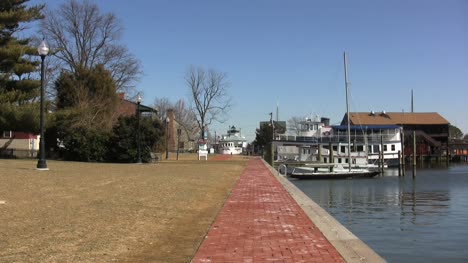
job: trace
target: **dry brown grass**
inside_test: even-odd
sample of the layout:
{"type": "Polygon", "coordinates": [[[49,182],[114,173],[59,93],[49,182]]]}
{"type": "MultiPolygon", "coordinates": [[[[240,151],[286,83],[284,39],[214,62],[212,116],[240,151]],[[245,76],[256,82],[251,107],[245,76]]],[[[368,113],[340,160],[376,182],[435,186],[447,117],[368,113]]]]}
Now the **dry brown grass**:
{"type": "Polygon", "coordinates": [[[49,171],[38,171],[34,169],[36,164],[36,160],[0,160],[0,262],[189,262],[245,166],[246,158],[236,157],[228,161],[196,161],[196,156],[183,154],[178,161],[169,160],[154,164],[102,164],[48,161],[49,171]]]}

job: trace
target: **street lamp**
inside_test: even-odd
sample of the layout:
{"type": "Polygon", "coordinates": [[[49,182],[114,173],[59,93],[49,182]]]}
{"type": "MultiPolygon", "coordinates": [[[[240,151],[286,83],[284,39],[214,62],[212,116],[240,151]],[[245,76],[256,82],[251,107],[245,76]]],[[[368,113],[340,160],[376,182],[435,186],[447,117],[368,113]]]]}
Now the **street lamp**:
{"type": "Polygon", "coordinates": [[[142,98],[141,98],[140,94],[138,94],[137,101],[137,163],[140,164],[142,163],[141,156],[141,147],[140,130],[140,106],[142,98]]]}
{"type": "Polygon", "coordinates": [[[166,117],[166,160],[170,159],[169,158],[168,140],[169,128],[169,124],[170,120],[169,117],[166,117]]]}
{"type": "Polygon", "coordinates": [[[181,130],[179,127],[177,130],[178,139],[177,142],[177,158],[176,158],[178,161],[179,157],[179,152],[180,142],[181,130]]]}
{"type": "Polygon", "coordinates": [[[44,40],[43,40],[38,47],[37,51],[41,58],[41,85],[40,108],[40,149],[37,167],[38,170],[48,170],[46,161],[45,156],[45,150],[44,127],[44,91],[45,71],[44,62],[45,58],[48,54],[49,50],[44,40]]]}

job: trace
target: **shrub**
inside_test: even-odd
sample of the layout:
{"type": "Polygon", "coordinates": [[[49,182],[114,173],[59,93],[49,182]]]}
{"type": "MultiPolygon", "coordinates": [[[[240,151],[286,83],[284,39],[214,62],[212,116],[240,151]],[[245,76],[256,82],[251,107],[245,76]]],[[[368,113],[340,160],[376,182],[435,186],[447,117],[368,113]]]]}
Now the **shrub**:
{"type": "MultiPolygon", "coordinates": [[[[137,140],[137,119],[134,115],[129,117],[123,117],[119,118],[117,125],[114,127],[112,136],[109,142],[109,161],[116,162],[137,162],[138,147],[137,140]]],[[[150,153],[160,141],[163,136],[163,130],[159,120],[153,120],[150,118],[144,117],[140,119],[140,136],[141,158],[143,162],[149,162],[151,159],[150,153]]]]}

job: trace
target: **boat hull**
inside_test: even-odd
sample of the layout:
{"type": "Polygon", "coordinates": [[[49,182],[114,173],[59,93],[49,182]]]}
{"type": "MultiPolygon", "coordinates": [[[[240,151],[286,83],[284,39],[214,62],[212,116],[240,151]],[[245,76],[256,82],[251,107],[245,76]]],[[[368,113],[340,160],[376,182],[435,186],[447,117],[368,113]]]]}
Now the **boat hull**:
{"type": "Polygon", "coordinates": [[[293,171],[293,172],[287,175],[291,178],[300,179],[336,179],[359,178],[369,178],[374,177],[379,174],[379,171],[347,171],[325,172],[297,172],[293,171]]]}

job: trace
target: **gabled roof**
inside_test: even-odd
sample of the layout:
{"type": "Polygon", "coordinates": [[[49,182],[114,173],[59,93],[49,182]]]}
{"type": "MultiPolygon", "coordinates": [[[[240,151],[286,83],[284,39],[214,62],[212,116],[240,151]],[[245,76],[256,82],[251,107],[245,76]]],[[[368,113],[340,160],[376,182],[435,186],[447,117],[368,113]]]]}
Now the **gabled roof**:
{"type": "MultiPolygon", "coordinates": [[[[394,112],[377,112],[373,113],[367,112],[350,112],[350,121],[352,125],[447,125],[450,123],[448,121],[436,112],[422,112],[416,113],[394,112]]],[[[346,123],[347,115],[346,117],[346,113],[343,119],[342,124],[346,123]]]]}

